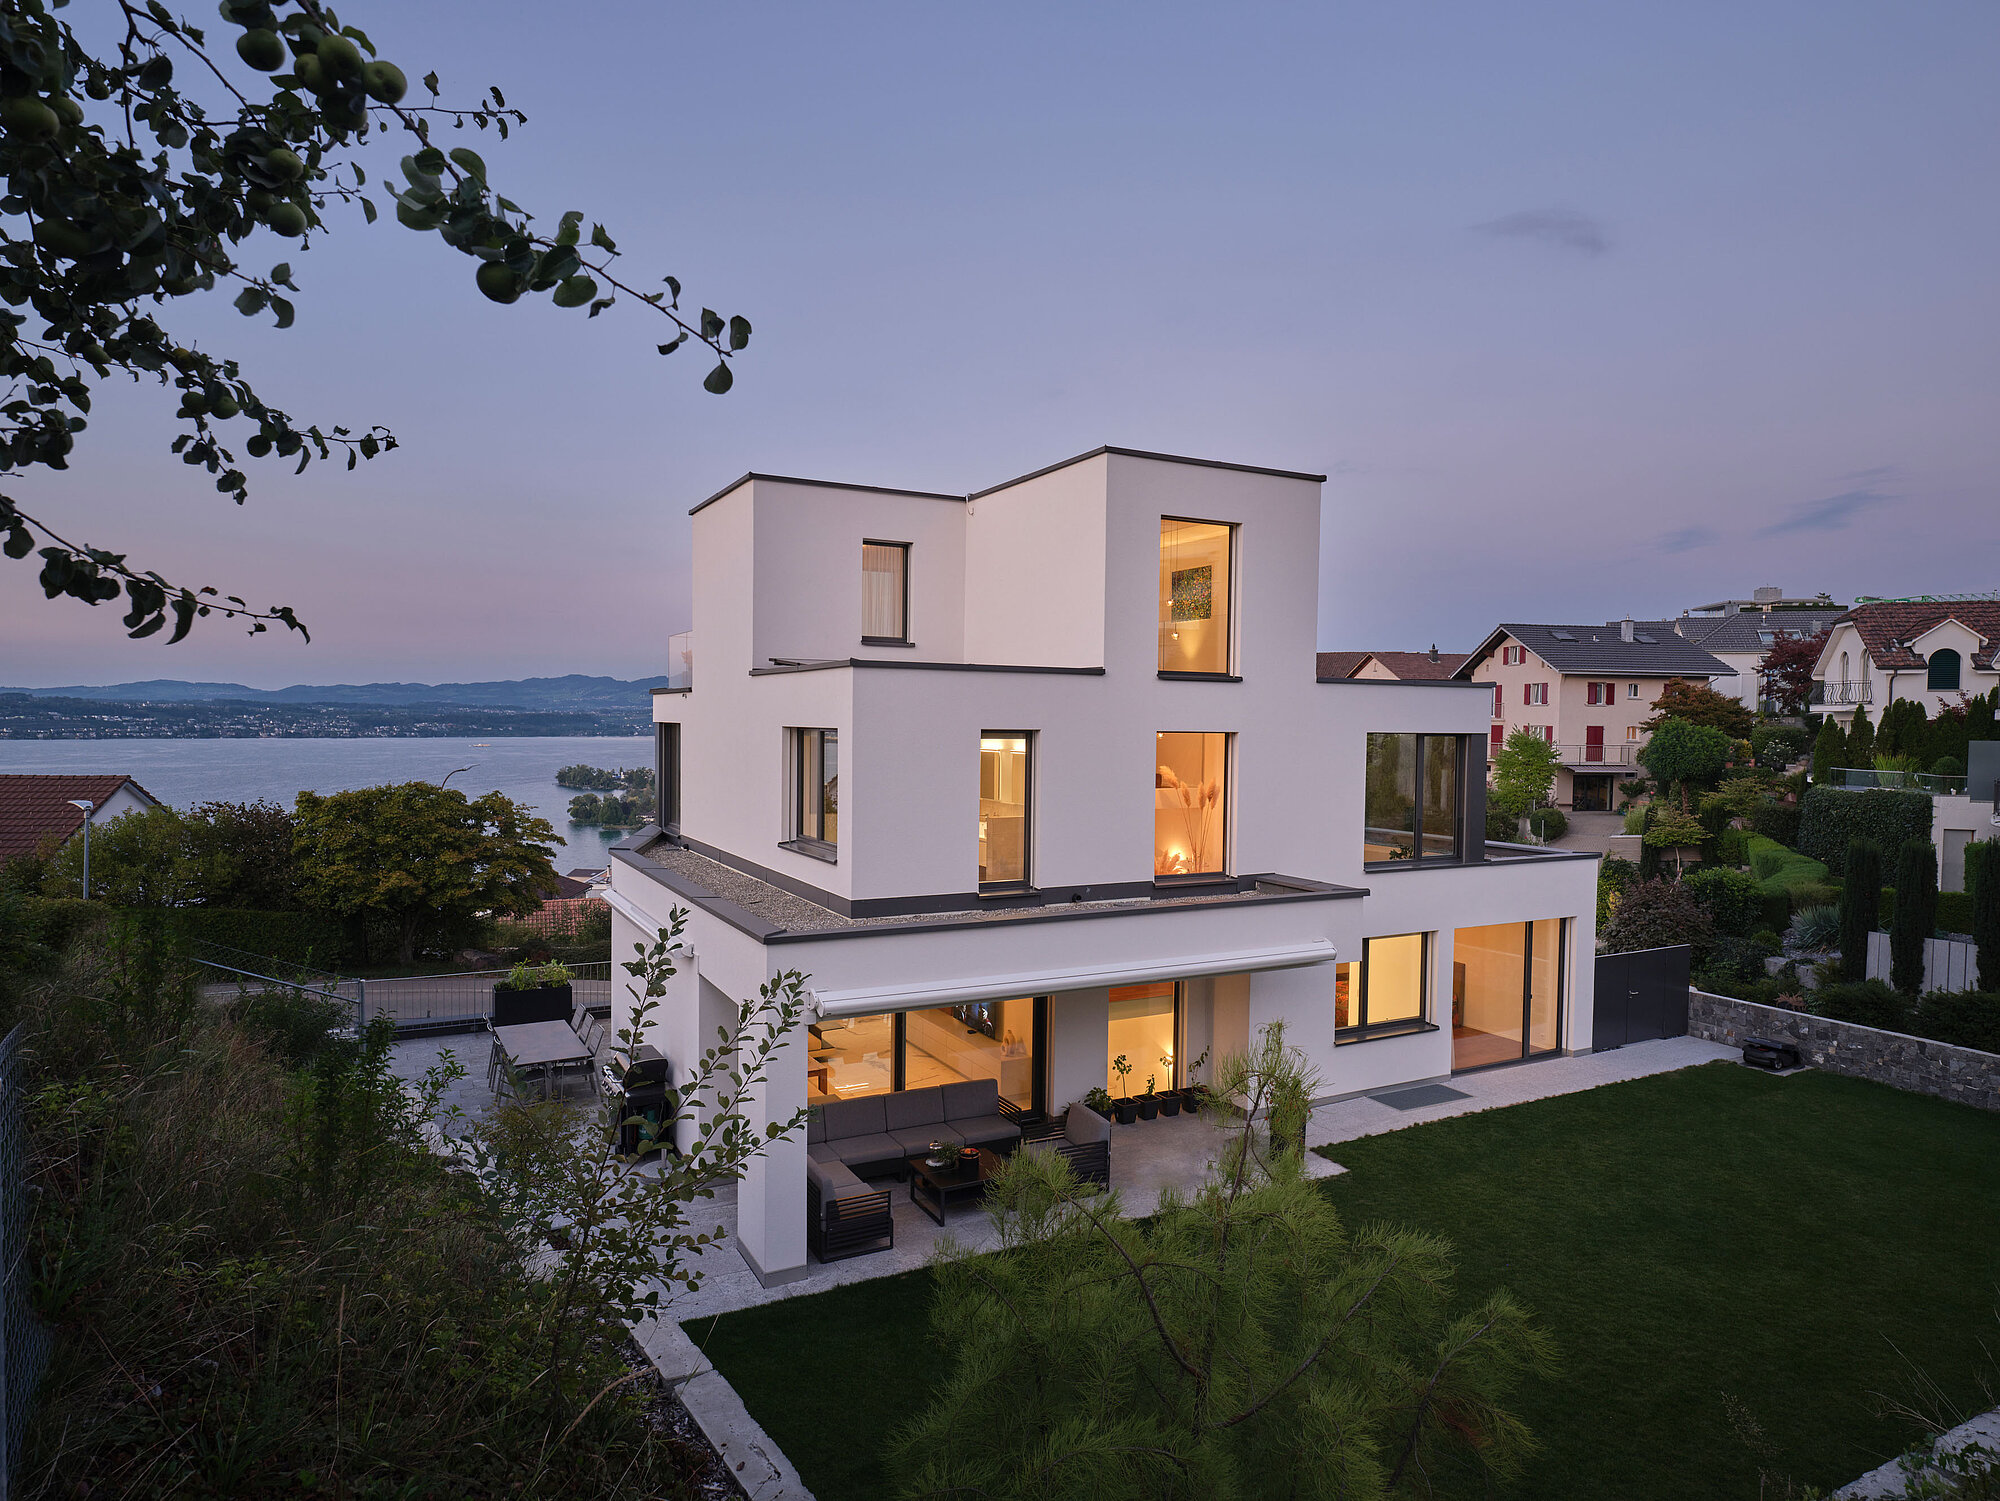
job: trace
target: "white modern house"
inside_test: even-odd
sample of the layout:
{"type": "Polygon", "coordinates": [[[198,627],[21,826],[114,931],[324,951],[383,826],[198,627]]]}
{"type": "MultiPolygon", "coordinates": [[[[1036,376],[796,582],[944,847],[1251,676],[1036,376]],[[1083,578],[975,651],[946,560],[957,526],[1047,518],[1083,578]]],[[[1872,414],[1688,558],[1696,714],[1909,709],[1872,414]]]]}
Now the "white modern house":
{"type": "MultiPolygon", "coordinates": [[[[1596,856],[1486,844],[1482,836],[1490,684],[1458,680],[1315,680],[1321,476],[1104,448],[972,495],[931,494],[750,474],[693,509],[693,631],[676,642],[677,681],[655,693],[661,820],[613,848],[614,954],[655,936],[675,907],[690,909],[682,966],[654,1039],[678,1069],[774,974],[806,973],[813,1007],[782,1051],[752,1118],[787,1119],[797,1108],[990,1078],[1010,1111],[1057,1114],[1096,1086],[1122,1092],[1113,1059],[1131,1062],[1130,1091],[1189,1083],[1279,1018],[1320,1074],[1324,1099],[1590,1048],[1596,856]]],[[[793,1137],[756,1162],[739,1190],[738,1249],[767,1283],[806,1272],[808,1142],[793,1137]]]]}

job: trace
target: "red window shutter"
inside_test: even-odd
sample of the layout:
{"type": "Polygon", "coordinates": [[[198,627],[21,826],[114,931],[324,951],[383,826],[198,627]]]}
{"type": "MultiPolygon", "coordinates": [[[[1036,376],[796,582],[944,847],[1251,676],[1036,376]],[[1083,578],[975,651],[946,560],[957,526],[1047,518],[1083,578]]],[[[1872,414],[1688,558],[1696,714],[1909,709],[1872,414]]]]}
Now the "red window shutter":
{"type": "Polygon", "coordinates": [[[1587,684],[1587,704],[1594,706],[1599,704],[1601,699],[1600,683],[1593,681],[1587,684]]]}
{"type": "Polygon", "coordinates": [[[1502,748],[1503,743],[1504,725],[1495,724],[1490,727],[1490,745],[1492,750],[1496,752],[1502,748]]]}
{"type": "Polygon", "coordinates": [[[1532,704],[1533,700],[1532,695],[1532,685],[1523,683],[1523,706],[1532,704]]]}

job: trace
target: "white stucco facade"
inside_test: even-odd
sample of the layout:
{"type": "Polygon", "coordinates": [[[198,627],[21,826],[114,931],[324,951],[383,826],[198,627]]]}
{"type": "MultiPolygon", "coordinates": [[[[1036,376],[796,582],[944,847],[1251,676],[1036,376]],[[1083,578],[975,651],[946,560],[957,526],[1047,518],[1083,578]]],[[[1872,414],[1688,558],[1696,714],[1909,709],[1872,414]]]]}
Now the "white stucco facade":
{"type": "MultiPolygon", "coordinates": [[[[695,510],[693,685],[653,700],[668,751],[662,830],[648,828],[613,852],[614,953],[688,910],[682,969],[656,1037],[677,1069],[710,1042],[732,1008],[784,970],[807,975],[816,1032],[831,1022],[1035,998],[1034,1107],[1054,1114],[1105,1082],[1116,988],[1164,984],[1173,998],[1172,1070],[1241,1050],[1276,1019],[1318,1072],[1324,1099],[1447,1075],[1468,1060],[1453,1017],[1458,929],[1541,923],[1528,943],[1542,974],[1522,1056],[1589,1049],[1596,858],[1486,846],[1480,837],[1491,686],[1477,682],[1315,681],[1320,477],[1106,450],[964,499],[750,476],[695,510]],[[1218,831],[1199,876],[1158,875],[1166,798],[1161,734],[1222,736],[1218,831]],[[1423,736],[1431,773],[1419,857],[1376,863],[1384,835],[1366,832],[1371,735],[1423,736]],[[1028,741],[1024,882],[982,889],[982,736],[1028,741]],[[1336,994],[1357,995],[1366,940],[1424,934],[1419,1013],[1363,1029],[1357,1000],[1337,1029],[1336,994]],[[861,643],[862,545],[906,545],[907,645],[861,643]],[[800,732],[834,730],[838,746],[837,839],[800,838],[800,732]],[[1175,569],[1163,551],[1163,521],[1230,528],[1226,568],[1175,569]],[[1229,645],[1223,672],[1161,671],[1163,641],[1181,617],[1229,645]]],[[[806,1263],[805,1142],[790,1138],[759,1158],[742,1187],[738,1248],[766,1281],[800,1275],[806,1263]]],[[[826,1050],[802,1023],[753,1109],[773,1121],[836,1088],[826,1050]]]]}

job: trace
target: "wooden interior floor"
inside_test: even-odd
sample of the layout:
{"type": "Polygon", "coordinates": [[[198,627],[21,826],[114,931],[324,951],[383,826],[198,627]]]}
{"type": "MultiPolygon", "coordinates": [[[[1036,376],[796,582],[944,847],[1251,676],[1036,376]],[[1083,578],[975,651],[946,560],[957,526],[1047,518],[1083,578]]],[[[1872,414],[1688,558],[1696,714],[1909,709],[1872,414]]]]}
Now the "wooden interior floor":
{"type": "Polygon", "coordinates": [[[1519,1038],[1490,1033],[1462,1026],[1454,1027],[1453,1050],[1453,1069],[1461,1070],[1519,1059],[1522,1055],[1522,1044],[1519,1038]]]}

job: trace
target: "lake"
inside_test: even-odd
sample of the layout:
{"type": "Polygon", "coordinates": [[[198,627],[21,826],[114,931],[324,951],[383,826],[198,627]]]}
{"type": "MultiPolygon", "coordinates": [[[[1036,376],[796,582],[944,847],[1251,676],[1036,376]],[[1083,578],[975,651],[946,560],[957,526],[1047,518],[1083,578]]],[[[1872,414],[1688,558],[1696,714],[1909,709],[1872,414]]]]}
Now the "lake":
{"type": "Polygon", "coordinates": [[[208,801],[252,802],[264,799],[288,807],[301,789],[324,793],[407,780],[438,781],[463,766],[448,785],[476,796],[495,789],[548,819],[567,843],[555,860],[558,870],[604,863],[604,849],[625,833],[569,823],[566,814],[573,792],[556,786],[553,775],[562,766],[579,763],[608,768],[653,766],[653,743],[649,735],[623,737],[505,737],[483,742],[464,738],[212,739],[0,740],[0,773],[126,773],[160,801],[184,808],[208,801]]]}

